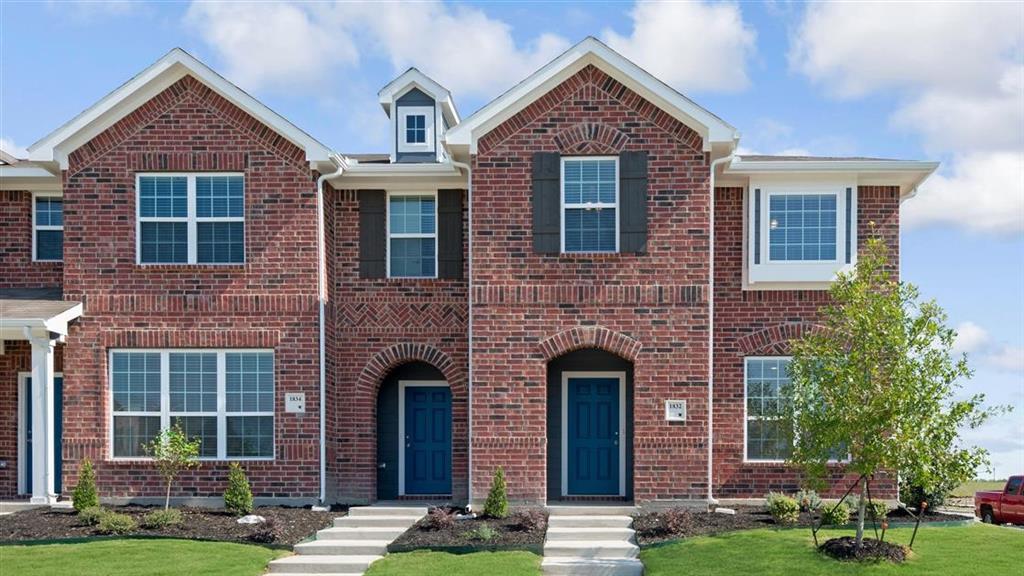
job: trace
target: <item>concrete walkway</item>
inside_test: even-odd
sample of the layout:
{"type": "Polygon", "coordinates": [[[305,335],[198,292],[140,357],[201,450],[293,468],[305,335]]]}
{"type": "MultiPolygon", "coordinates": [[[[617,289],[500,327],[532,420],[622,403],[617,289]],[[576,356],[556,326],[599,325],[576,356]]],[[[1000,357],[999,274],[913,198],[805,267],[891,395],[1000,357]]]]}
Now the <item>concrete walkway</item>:
{"type": "Polygon", "coordinates": [[[272,561],[269,566],[270,574],[309,575],[340,575],[350,576],[363,574],[371,563],[383,557],[387,552],[387,546],[427,513],[427,508],[421,505],[409,506],[397,504],[350,507],[348,515],[334,520],[334,526],[318,532],[315,540],[294,546],[295,555],[272,561]]]}
{"type": "Polygon", "coordinates": [[[643,574],[643,565],[637,557],[639,552],[632,527],[632,516],[636,511],[634,506],[566,505],[562,506],[549,506],[549,524],[545,542],[542,568],[543,574],[564,575],[616,576],[639,576],[643,574]]]}

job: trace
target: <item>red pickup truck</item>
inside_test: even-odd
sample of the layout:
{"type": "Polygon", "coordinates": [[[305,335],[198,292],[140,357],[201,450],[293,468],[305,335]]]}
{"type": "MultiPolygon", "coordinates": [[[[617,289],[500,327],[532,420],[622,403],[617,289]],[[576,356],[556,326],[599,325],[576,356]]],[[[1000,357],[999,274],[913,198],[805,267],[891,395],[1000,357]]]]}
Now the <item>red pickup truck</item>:
{"type": "Polygon", "coordinates": [[[985,523],[1002,523],[1024,524],[1024,476],[1011,476],[1002,491],[986,491],[976,492],[974,499],[976,515],[985,523]]]}

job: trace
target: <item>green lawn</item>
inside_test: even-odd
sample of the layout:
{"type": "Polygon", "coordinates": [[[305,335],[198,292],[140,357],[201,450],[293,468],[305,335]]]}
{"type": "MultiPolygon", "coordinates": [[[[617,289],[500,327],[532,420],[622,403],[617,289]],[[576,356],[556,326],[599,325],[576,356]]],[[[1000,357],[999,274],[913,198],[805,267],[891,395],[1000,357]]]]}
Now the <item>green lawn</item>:
{"type": "Polygon", "coordinates": [[[285,552],[252,545],[167,539],[123,539],[61,544],[0,546],[0,574],[23,576],[50,576],[58,574],[75,574],[81,576],[153,576],[193,574],[215,574],[219,576],[258,576],[265,571],[267,563],[285,552]]]}
{"type": "Polygon", "coordinates": [[[504,576],[536,576],[540,574],[541,557],[528,552],[482,552],[459,555],[437,552],[418,551],[414,552],[390,554],[372,564],[365,576],[477,576],[481,575],[504,576]]]}
{"type": "MultiPolygon", "coordinates": [[[[967,575],[1020,574],[1024,561],[1024,531],[978,524],[958,527],[924,527],[919,530],[912,557],[903,565],[841,563],[823,556],[814,549],[810,531],[805,529],[745,531],[710,537],[695,538],[642,551],[641,556],[646,568],[646,576],[713,574],[757,574],[761,576],[798,574],[805,576],[821,574],[838,575],[904,575],[947,574],[967,575]]],[[[907,544],[912,529],[900,528],[888,531],[885,540],[907,544]]],[[[851,530],[825,530],[819,533],[820,541],[843,534],[852,534],[851,530]]]]}
{"type": "Polygon", "coordinates": [[[954,489],[951,495],[955,497],[973,497],[976,491],[1001,491],[1005,486],[1005,480],[994,481],[976,480],[965,482],[965,483],[954,489]]]}

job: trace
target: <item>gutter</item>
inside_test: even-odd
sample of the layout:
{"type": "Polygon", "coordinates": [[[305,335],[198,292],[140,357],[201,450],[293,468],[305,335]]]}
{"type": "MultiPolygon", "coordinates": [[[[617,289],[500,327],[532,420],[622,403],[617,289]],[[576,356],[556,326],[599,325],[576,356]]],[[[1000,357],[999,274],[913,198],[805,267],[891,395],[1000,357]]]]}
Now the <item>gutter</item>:
{"type": "Polygon", "coordinates": [[[326,334],[325,321],[326,295],[326,258],[324,212],[324,185],[327,180],[341,175],[344,171],[344,162],[337,154],[331,153],[329,158],[337,167],[336,172],[329,174],[322,174],[318,177],[316,185],[317,197],[317,265],[319,357],[319,457],[320,462],[319,475],[319,504],[326,505],[326,427],[325,423],[326,385],[326,334]]]}
{"type": "Polygon", "coordinates": [[[717,503],[713,496],[713,422],[714,362],[714,285],[715,263],[715,179],[717,166],[733,160],[734,154],[730,153],[729,155],[711,162],[709,179],[710,197],[709,230],[709,247],[710,255],[709,262],[708,301],[708,391],[708,414],[707,491],[708,505],[717,503]]]}
{"type": "Polygon", "coordinates": [[[473,425],[473,312],[473,238],[472,169],[469,163],[456,162],[453,158],[450,162],[454,166],[465,170],[467,174],[467,203],[468,219],[467,232],[468,236],[467,245],[467,266],[468,328],[467,332],[468,340],[467,359],[468,363],[467,384],[467,418],[468,422],[467,455],[467,511],[472,509],[473,463],[472,433],[473,425]]]}

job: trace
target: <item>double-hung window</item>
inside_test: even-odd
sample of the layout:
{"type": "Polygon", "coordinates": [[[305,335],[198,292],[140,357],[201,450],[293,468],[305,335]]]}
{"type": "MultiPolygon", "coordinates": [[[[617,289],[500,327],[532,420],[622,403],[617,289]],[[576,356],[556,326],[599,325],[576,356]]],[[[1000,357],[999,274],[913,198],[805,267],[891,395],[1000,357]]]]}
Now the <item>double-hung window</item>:
{"type": "Polygon", "coordinates": [[[147,456],[144,448],[161,429],[178,425],[189,438],[200,440],[200,457],[207,459],[265,459],[274,457],[274,357],[272,351],[252,350],[113,350],[110,354],[110,376],[112,400],[112,454],[114,458],[139,458],[147,456]]]}
{"type": "Polygon", "coordinates": [[[388,224],[388,276],[395,278],[432,278],[437,276],[437,203],[436,194],[391,192],[388,196],[387,220],[388,224]]]}
{"type": "Polygon", "coordinates": [[[33,199],[33,228],[33,260],[38,261],[63,261],[63,199],[58,196],[36,195],[33,199]]]}
{"type": "Polygon", "coordinates": [[[244,211],[245,186],[243,174],[140,174],[137,179],[138,233],[138,262],[143,264],[244,264],[245,226],[244,211]]]}
{"type": "Polygon", "coordinates": [[[618,203],[619,198],[618,181],[618,157],[563,157],[561,169],[562,225],[562,252],[568,253],[607,252],[617,252],[619,237],[618,203]]]}
{"type": "Polygon", "coordinates": [[[786,357],[745,358],[745,461],[783,461],[791,455],[792,450],[793,426],[786,414],[788,406],[786,395],[790,383],[789,370],[790,358],[786,357]]]}

